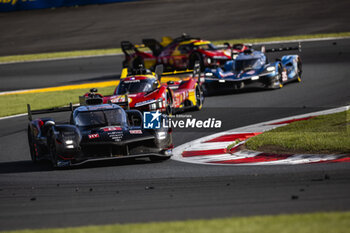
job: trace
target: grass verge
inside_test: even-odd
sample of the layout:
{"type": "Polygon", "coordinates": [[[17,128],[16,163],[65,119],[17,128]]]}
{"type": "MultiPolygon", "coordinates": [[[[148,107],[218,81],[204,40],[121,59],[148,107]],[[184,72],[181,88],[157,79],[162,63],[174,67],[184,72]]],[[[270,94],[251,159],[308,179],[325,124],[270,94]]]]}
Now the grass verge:
{"type": "MultiPolygon", "coordinates": [[[[108,49],[84,50],[78,51],[58,52],[34,54],[22,55],[4,56],[0,57],[0,63],[30,61],[41,60],[66,58],[81,57],[87,56],[110,55],[117,54],[122,52],[120,48],[112,48],[108,49]]],[[[257,38],[249,38],[233,39],[225,40],[213,41],[214,44],[223,44],[224,42],[235,43],[257,43],[277,41],[287,41],[307,39],[312,39],[334,37],[350,37],[350,32],[343,32],[341,33],[315,34],[311,35],[301,35],[281,37],[257,38]]]]}
{"type": "Polygon", "coordinates": [[[248,149],[267,152],[278,153],[314,153],[318,154],[327,153],[350,153],[350,110],[343,112],[315,117],[305,121],[299,121],[291,123],[285,126],[279,127],[256,136],[247,141],[245,145],[248,149]]]}
{"type": "MultiPolygon", "coordinates": [[[[50,108],[55,107],[63,106],[69,104],[70,102],[75,103],[79,103],[79,97],[89,91],[90,88],[85,88],[83,89],[78,89],[62,91],[45,92],[7,95],[0,96],[0,116],[6,116],[18,114],[27,112],[27,104],[28,102],[33,110],[50,108]]],[[[104,95],[108,95],[112,94],[115,88],[115,84],[114,86],[104,87],[99,88],[99,93],[104,95]]]]}
{"type": "Polygon", "coordinates": [[[39,60],[60,59],[79,57],[90,56],[109,55],[118,54],[122,52],[123,51],[119,48],[113,48],[109,49],[105,49],[87,50],[72,51],[62,52],[42,53],[38,54],[16,55],[8,56],[4,56],[0,57],[0,63],[15,62],[34,61],[39,60]]]}
{"type": "Polygon", "coordinates": [[[9,233],[44,233],[48,232],[53,233],[63,233],[67,232],[74,233],[94,233],[99,232],[110,233],[114,232],[123,233],[165,233],[176,233],[180,232],[185,233],[210,233],[214,232],[227,233],[277,233],[308,233],[312,232],[323,233],[346,233],[350,228],[350,212],[331,212],[327,213],[298,214],[288,215],[267,216],[247,217],[242,217],[218,219],[206,220],[196,220],[169,222],[134,224],[121,224],[97,226],[93,226],[70,228],[53,229],[31,230],[7,231],[9,233]]]}

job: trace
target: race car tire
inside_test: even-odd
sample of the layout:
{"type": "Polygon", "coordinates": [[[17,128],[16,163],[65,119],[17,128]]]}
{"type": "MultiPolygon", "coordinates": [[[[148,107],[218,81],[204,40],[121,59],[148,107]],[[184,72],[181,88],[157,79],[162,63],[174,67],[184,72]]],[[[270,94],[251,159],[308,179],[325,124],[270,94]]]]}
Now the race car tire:
{"type": "Polygon", "coordinates": [[[165,161],[169,159],[170,159],[171,156],[150,156],[149,158],[151,162],[156,162],[154,163],[161,162],[165,161]]]}
{"type": "Polygon", "coordinates": [[[202,91],[200,87],[198,85],[195,90],[196,101],[196,105],[195,105],[194,109],[198,111],[202,109],[204,101],[204,96],[202,91]]]}
{"type": "Polygon", "coordinates": [[[173,112],[172,103],[173,103],[171,94],[169,90],[166,90],[166,114],[170,116],[174,113],[173,112]]]}
{"type": "Polygon", "coordinates": [[[34,137],[31,131],[31,129],[32,128],[28,127],[28,139],[30,150],[31,159],[34,164],[35,162],[36,164],[37,160],[35,149],[34,142],[34,137]]]}
{"type": "Polygon", "coordinates": [[[297,73],[296,82],[301,82],[302,69],[302,65],[301,60],[298,56],[297,63],[297,73]]]}
{"type": "Polygon", "coordinates": [[[201,54],[197,52],[196,52],[192,54],[191,54],[190,58],[189,67],[187,67],[191,70],[193,69],[196,62],[197,61],[199,61],[200,67],[202,72],[203,70],[204,72],[205,66],[204,68],[204,63],[203,58],[201,54]]]}
{"type": "Polygon", "coordinates": [[[49,145],[50,159],[53,167],[56,168],[58,167],[57,158],[57,149],[56,140],[55,138],[51,136],[50,138],[49,136],[48,147],[49,145]]]}
{"type": "Polygon", "coordinates": [[[267,87],[267,88],[272,90],[279,89],[283,87],[282,76],[282,66],[280,65],[278,65],[278,72],[276,76],[270,79],[268,84],[267,87]]]}

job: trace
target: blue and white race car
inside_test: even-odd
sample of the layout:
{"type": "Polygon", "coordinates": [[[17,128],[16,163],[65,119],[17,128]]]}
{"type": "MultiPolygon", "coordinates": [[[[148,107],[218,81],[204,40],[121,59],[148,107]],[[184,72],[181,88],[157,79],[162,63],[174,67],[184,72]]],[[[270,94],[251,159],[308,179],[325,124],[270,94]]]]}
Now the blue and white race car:
{"type": "MultiPolygon", "coordinates": [[[[286,55],[274,62],[269,63],[267,58],[264,52],[251,49],[243,52],[238,55],[235,60],[231,60],[225,63],[224,67],[222,68],[211,69],[207,68],[204,73],[205,81],[203,87],[205,93],[208,94],[220,91],[226,89],[235,89],[233,90],[241,89],[248,86],[252,86],[256,87],[258,86],[269,89],[277,89],[283,87],[284,84],[294,81],[301,82],[302,64],[299,55],[286,55]]],[[[280,49],[271,49],[265,52],[273,52],[298,49],[296,48],[284,48],[280,49]]],[[[298,48],[300,49],[300,44],[298,48]]]]}

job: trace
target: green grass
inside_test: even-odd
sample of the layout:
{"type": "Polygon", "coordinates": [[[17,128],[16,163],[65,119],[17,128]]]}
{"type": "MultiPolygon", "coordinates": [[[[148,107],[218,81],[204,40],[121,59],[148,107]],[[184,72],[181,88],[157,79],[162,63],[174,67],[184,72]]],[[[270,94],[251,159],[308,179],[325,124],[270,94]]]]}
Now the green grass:
{"type": "MultiPolygon", "coordinates": [[[[6,116],[23,113],[27,112],[27,104],[28,102],[33,110],[50,108],[55,107],[63,106],[69,104],[70,102],[75,103],[79,103],[79,97],[89,91],[89,87],[85,89],[79,89],[63,91],[59,91],[38,93],[19,94],[11,95],[6,95],[0,96],[0,116],[6,116]]],[[[111,86],[109,87],[99,88],[99,93],[105,95],[112,94],[116,86],[111,86]]]]}
{"type": "Polygon", "coordinates": [[[67,232],[74,233],[110,233],[114,232],[123,233],[194,233],[213,233],[217,232],[224,233],[311,233],[315,232],[320,233],[345,233],[349,232],[350,226],[350,212],[332,212],[328,213],[298,214],[288,215],[266,216],[229,218],[206,220],[196,220],[169,222],[134,224],[121,224],[97,226],[91,226],[71,228],[52,229],[32,230],[6,231],[13,233],[63,233],[67,232]]]}
{"type": "MultiPolygon", "coordinates": [[[[109,49],[83,50],[79,51],[57,52],[36,54],[20,55],[6,56],[0,57],[0,63],[11,62],[17,62],[39,60],[46,59],[67,58],[83,56],[105,55],[121,53],[122,52],[120,48],[111,48],[109,49]]],[[[350,32],[343,32],[341,33],[315,34],[311,35],[301,35],[281,37],[257,38],[248,38],[232,39],[216,41],[213,41],[214,44],[223,44],[224,42],[235,43],[257,43],[277,41],[299,40],[304,39],[322,38],[331,37],[350,37],[350,32]]]]}
{"type": "Polygon", "coordinates": [[[247,141],[246,145],[247,149],[262,151],[266,152],[295,153],[350,153],[350,110],[343,112],[320,116],[304,121],[294,122],[285,126],[276,128],[272,130],[256,136],[247,141]]]}
{"type": "Polygon", "coordinates": [[[60,52],[44,53],[36,54],[20,55],[4,56],[0,57],[0,63],[11,62],[33,61],[38,60],[54,59],[63,58],[68,58],[86,56],[93,56],[102,55],[117,54],[122,52],[123,51],[119,48],[113,48],[109,49],[105,49],[87,50],[74,51],[60,52]]]}

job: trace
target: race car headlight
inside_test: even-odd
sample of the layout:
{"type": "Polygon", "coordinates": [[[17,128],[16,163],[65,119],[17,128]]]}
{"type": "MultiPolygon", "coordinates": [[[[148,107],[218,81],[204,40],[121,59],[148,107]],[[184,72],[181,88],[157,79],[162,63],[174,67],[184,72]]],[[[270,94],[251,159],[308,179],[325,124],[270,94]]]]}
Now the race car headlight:
{"type": "Polygon", "coordinates": [[[72,140],[67,140],[66,139],[65,144],[70,145],[74,143],[74,141],[72,140]]]}
{"type": "Polygon", "coordinates": [[[166,138],[167,134],[166,132],[156,132],[156,135],[157,139],[162,140],[166,138]]]}
{"type": "Polygon", "coordinates": [[[209,77],[213,76],[213,73],[209,72],[205,73],[205,76],[209,76],[209,77]]]}
{"type": "Polygon", "coordinates": [[[266,70],[270,72],[275,71],[275,67],[271,66],[269,68],[268,66],[266,70]]]}
{"type": "Polygon", "coordinates": [[[207,63],[210,64],[212,61],[212,59],[208,57],[207,59],[207,63]]]}

